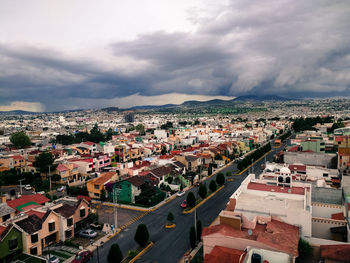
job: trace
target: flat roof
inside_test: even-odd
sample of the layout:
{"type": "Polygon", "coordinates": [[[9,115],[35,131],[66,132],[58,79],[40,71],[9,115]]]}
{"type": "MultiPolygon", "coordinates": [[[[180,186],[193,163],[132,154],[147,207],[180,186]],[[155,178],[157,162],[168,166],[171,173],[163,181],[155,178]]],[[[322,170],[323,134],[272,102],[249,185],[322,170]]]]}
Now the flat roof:
{"type": "Polygon", "coordinates": [[[293,194],[304,195],[305,191],[305,188],[303,187],[284,187],[272,185],[270,185],[259,183],[250,182],[247,188],[252,190],[256,190],[272,192],[284,193],[289,194],[293,194]]]}

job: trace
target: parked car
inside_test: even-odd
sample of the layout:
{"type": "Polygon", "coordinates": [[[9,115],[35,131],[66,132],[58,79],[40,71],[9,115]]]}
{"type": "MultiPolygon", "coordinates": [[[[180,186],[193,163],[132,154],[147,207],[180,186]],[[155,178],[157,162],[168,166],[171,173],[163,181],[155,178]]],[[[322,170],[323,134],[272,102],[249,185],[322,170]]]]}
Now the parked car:
{"type": "Polygon", "coordinates": [[[189,205],[187,205],[187,201],[185,199],[182,204],[181,202],[181,205],[179,205],[183,208],[185,208],[189,205]]]}
{"type": "Polygon", "coordinates": [[[177,194],[178,197],[180,197],[186,194],[185,193],[184,191],[179,191],[177,194]]]}
{"type": "Polygon", "coordinates": [[[58,192],[64,192],[62,191],[66,190],[66,186],[61,186],[58,188],[57,189],[58,192]]]}
{"type": "Polygon", "coordinates": [[[79,236],[81,237],[88,238],[92,238],[96,237],[97,234],[98,233],[90,229],[85,229],[87,230],[81,230],[83,231],[79,232],[79,236]]]}
{"type": "Polygon", "coordinates": [[[28,191],[32,190],[32,188],[30,184],[28,184],[24,186],[24,189],[28,191]]]}
{"type": "Polygon", "coordinates": [[[45,256],[48,262],[49,263],[58,263],[60,262],[59,258],[56,257],[56,256],[48,254],[48,255],[45,256]]]}
{"type": "Polygon", "coordinates": [[[73,263],[83,263],[89,261],[92,256],[93,258],[93,254],[92,252],[88,250],[83,250],[85,251],[82,251],[76,254],[76,256],[72,262],[73,263]]]}

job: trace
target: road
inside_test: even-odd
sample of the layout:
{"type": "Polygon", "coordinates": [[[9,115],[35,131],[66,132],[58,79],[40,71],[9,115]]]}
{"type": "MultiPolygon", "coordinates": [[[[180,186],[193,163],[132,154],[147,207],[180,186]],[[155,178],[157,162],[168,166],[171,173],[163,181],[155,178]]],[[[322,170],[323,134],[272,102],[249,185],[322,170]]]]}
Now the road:
{"type": "MultiPolygon", "coordinates": [[[[138,247],[134,240],[136,229],[139,224],[146,224],[150,234],[150,238],[155,244],[151,249],[140,258],[136,262],[165,262],[167,263],[178,262],[190,247],[189,236],[190,227],[194,225],[194,213],[185,215],[182,212],[183,210],[180,205],[188,194],[182,197],[178,197],[174,200],[164,205],[155,211],[146,215],[136,222],[130,225],[124,230],[105,244],[99,250],[100,263],[107,262],[107,257],[110,246],[116,242],[120,247],[125,257],[128,251],[138,247]],[[169,211],[173,213],[175,217],[176,228],[172,229],[165,229],[164,226],[169,211]]],[[[241,175],[237,176],[233,175],[234,181],[230,182],[226,180],[224,188],[197,209],[197,219],[201,220],[203,227],[208,227],[225,207],[231,196],[241,184],[248,174],[248,170],[241,175]]],[[[277,148],[273,148],[271,152],[266,156],[266,161],[272,161],[273,155],[284,147],[284,144],[277,148]]],[[[259,174],[261,170],[261,165],[265,162],[265,157],[254,164],[254,173],[259,174]]],[[[237,172],[236,163],[234,163],[222,170],[224,174],[228,171],[237,172]]],[[[93,262],[97,262],[97,251],[94,252],[93,262]]],[[[197,197],[198,188],[194,188],[189,191],[193,191],[197,197]]],[[[207,187],[209,186],[210,180],[215,179],[215,175],[214,178],[206,180],[207,187]]]]}

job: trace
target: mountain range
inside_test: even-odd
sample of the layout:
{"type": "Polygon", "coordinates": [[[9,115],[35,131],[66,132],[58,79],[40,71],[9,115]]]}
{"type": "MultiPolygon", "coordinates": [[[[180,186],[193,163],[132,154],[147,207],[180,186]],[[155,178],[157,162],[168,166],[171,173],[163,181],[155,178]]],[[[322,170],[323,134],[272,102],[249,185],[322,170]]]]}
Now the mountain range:
{"type": "MultiPolygon", "coordinates": [[[[198,101],[194,100],[186,101],[181,104],[176,104],[154,105],[148,105],[134,106],[124,110],[143,110],[143,111],[160,109],[173,108],[184,108],[212,106],[217,106],[230,105],[239,102],[251,101],[251,102],[274,101],[287,101],[291,100],[291,99],[274,95],[266,95],[262,96],[252,95],[246,95],[240,96],[235,98],[231,100],[224,100],[216,99],[205,101],[198,101]]],[[[0,115],[20,115],[41,114],[46,112],[34,112],[18,110],[14,110],[12,111],[0,111],[0,115]]],[[[121,110],[117,107],[107,107],[100,110],[110,112],[118,111],[121,110]]],[[[82,109],[78,109],[76,110],[68,110],[53,112],[58,113],[82,111],[82,109]]]]}

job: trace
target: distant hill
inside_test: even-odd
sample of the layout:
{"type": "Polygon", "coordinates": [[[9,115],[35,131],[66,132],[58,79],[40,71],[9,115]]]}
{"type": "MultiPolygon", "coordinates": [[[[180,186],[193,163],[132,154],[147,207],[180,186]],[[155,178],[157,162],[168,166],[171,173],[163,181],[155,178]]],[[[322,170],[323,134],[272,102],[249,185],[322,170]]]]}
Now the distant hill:
{"type": "Polygon", "coordinates": [[[292,99],[282,97],[275,95],[266,95],[262,96],[252,95],[243,95],[245,96],[240,96],[234,99],[236,101],[249,101],[247,100],[256,101],[287,101],[292,99]]]}
{"type": "Polygon", "coordinates": [[[107,108],[102,108],[101,111],[103,111],[112,112],[119,111],[119,108],[117,107],[105,107],[107,108]]]}
{"type": "Polygon", "coordinates": [[[128,109],[133,110],[143,110],[156,109],[172,107],[176,107],[180,105],[174,104],[166,104],[164,105],[148,105],[134,106],[128,109]]]}
{"type": "Polygon", "coordinates": [[[26,111],[18,110],[14,110],[12,111],[0,111],[0,115],[28,115],[41,114],[41,112],[34,112],[26,111]]]}

